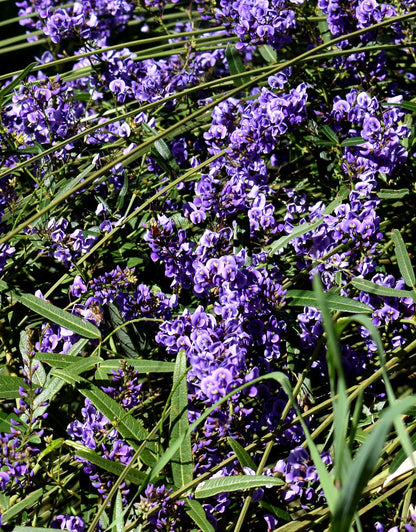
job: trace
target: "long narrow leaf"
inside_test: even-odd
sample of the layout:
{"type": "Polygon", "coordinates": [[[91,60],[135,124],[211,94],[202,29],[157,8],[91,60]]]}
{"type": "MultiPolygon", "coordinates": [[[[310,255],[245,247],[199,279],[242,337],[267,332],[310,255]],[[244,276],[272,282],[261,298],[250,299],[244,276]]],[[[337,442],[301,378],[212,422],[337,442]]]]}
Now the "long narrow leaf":
{"type": "Polygon", "coordinates": [[[170,443],[178,439],[183,440],[177,452],[173,457],[171,461],[172,473],[175,485],[179,488],[192,481],[193,475],[193,465],[191,443],[190,436],[187,436],[187,430],[189,426],[188,409],[188,391],[186,375],[186,355],[184,350],[181,350],[177,356],[173,378],[173,389],[171,402],[170,423],[170,443]]]}
{"type": "Polygon", "coordinates": [[[407,286],[412,287],[416,284],[415,274],[411,264],[410,258],[408,253],[404,242],[399,230],[395,229],[392,232],[392,237],[395,247],[395,253],[400,271],[401,274],[407,286]]]}
{"type": "Polygon", "coordinates": [[[28,308],[51,322],[59,325],[83,337],[93,339],[101,339],[101,332],[97,327],[81,318],[61,309],[58,307],[31,294],[26,294],[10,289],[4,281],[0,281],[0,291],[4,291],[28,308]]]}
{"type": "MultiPolygon", "coordinates": [[[[326,298],[326,303],[329,309],[341,312],[354,313],[371,313],[372,309],[364,303],[338,295],[332,294],[328,294],[326,298]]],[[[292,300],[287,302],[289,306],[311,307],[319,309],[320,305],[314,292],[307,290],[287,290],[286,297],[292,300]]]]}
{"type": "Polygon", "coordinates": [[[389,406],[383,413],[379,421],[369,436],[360,448],[348,471],[343,480],[343,484],[341,488],[335,510],[332,516],[332,529],[338,532],[349,532],[352,521],[364,488],[367,484],[374,470],[376,464],[380,456],[388,433],[396,418],[404,414],[416,404],[416,397],[412,396],[405,399],[398,400],[393,406],[389,406]]]}
{"type": "Polygon", "coordinates": [[[260,487],[279,486],[286,484],[282,479],[274,477],[270,477],[263,475],[237,475],[239,476],[221,477],[212,478],[202,482],[198,485],[195,491],[195,496],[197,499],[214,496],[220,493],[260,487]]]}
{"type": "Polygon", "coordinates": [[[188,515],[192,519],[202,532],[215,532],[214,528],[207,518],[204,510],[202,506],[198,501],[191,499],[186,501],[185,509],[188,515]]]}

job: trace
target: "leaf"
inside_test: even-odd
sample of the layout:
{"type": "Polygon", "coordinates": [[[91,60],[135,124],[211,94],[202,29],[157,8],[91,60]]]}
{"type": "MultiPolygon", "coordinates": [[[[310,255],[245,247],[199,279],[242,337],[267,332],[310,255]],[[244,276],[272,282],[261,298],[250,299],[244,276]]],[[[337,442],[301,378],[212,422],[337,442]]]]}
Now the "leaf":
{"type": "Polygon", "coordinates": [[[319,220],[313,223],[309,222],[300,225],[293,229],[293,231],[288,235],[283,236],[275,242],[270,245],[270,252],[273,254],[287,246],[290,242],[290,241],[311,231],[317,228],[323,221],[322,217],[319,220]]]}
{"type": "MultiPolygon", "coordinates": [[[[326,301],[329,309],[341,312],[354,313],[372,313],[372,309],[364,303],[341,296],[333,294],[327,294],[326,301]]],[[[311,307],[319,309],[319,304],[313,291],[305,290],[288,290],[286,294],[286,298],[290,298],[293,300],[288,302],[289,306],[311,307]]]]}
{"type": "Polygon", "coordinates": [[[39,352],[35,354],[35,359],[47,364],[52,367],[58,368],[62,368],[67,367],[71,365],[78,360],[76,358],[67,356],[67,354],[55,353],[45,353],[39,352]]]}
{"type": "Polygon", "coordinates": [[[339,139],[337,134],[326,124],[322,126],[321,131],[334,146],[339,144],[339,139]]]}
{"type": "Polygon", "coordinates": [[[113,512],[113,523],[114,523],[112,528],[114,532],[124,532],[123,506],[122,495],[120,489],[117,490],[117,492],[113,512]]]}
{"type": "Polygon", "coordinates": [[[389,189],[381,189],[377,192],[377,196],[381,199],[400,199],[406,196],[410,193],[409,189],[404,188],[404,189],[391,190],[389,189]]]}
{"type": "Polygon", "coordinates": [[[202,506],[198,501],[192,499],[188,499],[185,504],[185,508],[188,515],[195,523],[199,528],[203,532],[215,532],[215,530],[211,523],[208,520],[206,516],[205,511],[202,506]]]}
{"type": "Polygon", "coordinates": [[[279,478],[262,475],[238,475],[236,476],[211,478],[198,484],[198,485],[195,491],[195,496],[197,499],[214,496],[220,493],[262,487],[280,486],[286,484],[283,480],[279,478]]]}
{"type": "Polygon", "coordinates": [[[399,400],[393,405],[384,410],[379,420],[371,432],[369,436],[359,449],[355,458],[352,463],[343,480],[343,484],[340,490],[338,500],[332,516],[331,528],[339,532],[349,532],[352,521],[364,488],[367,484],[373,472],[377,462],[380,456],[388,433],[395,419],[406,413],[416,402],[416,397],[412,396],[405,399],[399,400]]]}
{"type": "Polygon", "coordinates": [[[399,230],[395,229],[392,232],[392,238],[394,243],[395,249],[395,253],[400,271],[401,274],[407,286],[411,287],[415,286],[416,282],[415,276],[407,250],[404,242],[399,230]]]}
{"type": "MultiPolygon", "coordinates": [[[[112,423],[117,430],[133,447],[137,448],[137,443],[146,439],[148,435],[148,431],[143,427],[141,423],[125,411],[122,406],[97,387],[85,380],[81,378],[79,383],[81,384],[78,388],[82,395],[89,399],[94,406],[112,423]]],[[[155,459],[148,447],[154,447],[150,443],[140,456],[140,457],[145,464],[151,466],[155,465],[155,459]]]]}
{"type": "Polygon", "coordinates": [[[16,376],[8,376],[0,375],[0,398],[5,399],[14,399],[20,397],[19,391],[19,387],[25,387],[24,379],[16,376]]]}
{"type": "MultiPolygon", "coordinates": [[[[86,460],[87,460],[103,470],[113,474],[118,478],[125,469],[125,466],[119,462],[117,462],[104,458],[94,451],[79,443],[71,440],[66,440],[65,443],[68,447],[74,449],[75,455],[86,460]]],[[[127,474],[127,479],[136,485],[141,485],[146,478],[146,473],[130,468],[127,474]]]]}
{"type": "Polygon", "coordinates": [[[63,369],[57,370],[53,370],[50,374],[59,376],[61,379],[65,375],[70,379],[74,379],[76,380],[78,376],[94,368],[102,359],[98,356],[91,356],[87,358],[76,359],[74,363],[70,365],[68,369],[63,369]]]}
{"type": "Polygon", "coordinates": [[[90,323],[57,307],[51,303],[43,300],[31,294],[25,294],[15,290],[10,289],[4,281],[0,281],[0,291],[4,291],[34,312],[45,318],[51,322],[59,325],[81,336],[92,339],[101,339],[101,333],[97,327],[90,323]]]}
{"type": "Polygon", "coordinates": [[[366,141],[363,137],[353,137],[345,139],[341,143],[341,147],[350,147],[363,144],[367,142],[366,141]]]}
{"type": "Polygon", "coordinates": [[[5,96],[17,87],[22,80],[28,75],[37,64],[36,62],[32,62],[13,80],[6,86],[1,89],[0,92],[0,105],[1,105],[5,96]]]}
{"type": "Polygon", "coordinates": [[[21,512],[31,507],[39,500],[44,496],[45,492],[45,488],[39,488],[28,495],[23,499],[16,502],[8,509],[2,514],[2,519],[3,523],[10,521],[13,517],[17,515],[21,512]]]}
{"type": "Polygon", "coordinates": [[[171,463],[173,479],[176,487],[180,488],[192,481],[193,475],[193,463],[190,437],[185,436],[189,427],[188,408],[188,389],[186,375],[186,355],[184,350],[181,350],[177,356],[173,378],[173,387],[171,403],[170,422],[170,444],[177,439],[181,439],[181,444],[177,452],[172,458],[171,463]]]}
{"type": "MultiPolygon", "coordinates": [[[[241,74],[247,71],[246,70],[242,61],[239,53],[235,46],[228,44],[225,53],[231,75],[241,74]]],[[[250,76],[245,76],[234,79],[234,83],[236,87],[239,87],[250,81],[250,76]]]]}
{"type": "Polygon", "coordinates": [[[384,108],[385,107],[393,106],[396,107],[400,107],[409,110],[413,112],[416,112],[416,103],[410,102],[401,102],[399,103],[386,103],[382,104],[384,108]]]}
{"type": "Polygon", "coordinates": [[[138,355],[137,350],[127,331],[127,327],[119,327],[125,323],[118,308],[115,304],[110,304],[108,307],[111,322],[116,330],[116,335],[120,343],[122,348],[126,355],[130,357],[137,358],[138,355]]]}
{"type": "Polygon", "coordinates": [[[227,437],[227,440],[234,453],[235,453],[239,461],[242,468],[247,467],[254,471],[258,468],[252,459],[249,454],[240,443],[231,437],[227,437]]]}
{"type": "Polygon", "coordinates": [[[13,528],[13,532],[56,532],[56,528],[38,527],[21,526],[17,526],[13,528]]]}
{"type": "Polygon", "coordinates": [[[276,51],[272,46],[268,45],[260,45],[258,49],[263,59],[270,64],[275,63],[277,60],[277,55],[276,51]]]}
{"type": "MultiPolygon", "coordinates": [[[[338,343],[338,335],[335,328],[333,320],[329,311],[328,301],[329,295],[323,292],[322,285],[319,277],[315,275],[313,281],[314,292],[321,312],[321,318],[327,339],[327,350],[326,357],[330,382],[330,386],[334,415],[333,429],[334,431],[334,470],[335,482],[342,483],[343,479],[344,471],[350,467],[351,459],[348,443],[346,439],[349,417],[349,403],[346,390],[346,386],[340,350],[338,343]]],[[[326,491],[324,495],[328,498],[326,491]]]]}
{"type": "Polygon", "coordinates": [[[119,359],[117,360],[107,360],[100,362],[99,367],[108,373],[114,370],[118,370],[122,361],[134,367],[135,371],[142,373],[173,373],[175,365],[173,362],[160,361],[156,360],[134,359],[119,359]]]}
{"type": "Polygon", "coordinates": [[[359,290],[364,291],[377,295],[388,297],[402,298],[405,297],[416,297],[414,293],[408,290],[396,289],[377,284],[371,281],[363,279],[356,278],[351,281],[352,285],[359,290]]]}

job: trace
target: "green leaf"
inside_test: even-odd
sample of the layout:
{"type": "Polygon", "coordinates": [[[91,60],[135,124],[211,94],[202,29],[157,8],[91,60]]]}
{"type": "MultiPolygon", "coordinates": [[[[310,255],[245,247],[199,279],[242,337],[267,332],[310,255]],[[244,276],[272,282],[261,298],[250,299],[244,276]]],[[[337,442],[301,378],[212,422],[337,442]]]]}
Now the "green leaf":
{"type": "Polygon", "coordinates": [[[28,494],[25,498],[16,502],[8,509],[2,514],[2,518],[3,522],[9,522],[13,517],[17,515],[24,510],[31,508],[38,501],[45,495],[45,488],[40,488],[28,494]]]}
{"type": "Polygon", "coordinates": [[[16,526],[13,528],[13,532],[56,532],[56,528],[47,528],[36,526],[16,526]]]}
{"type": "Polygon", "coordinates": [[[65,380],[70,379],[75,379],[77,382],[77,377],[86,372],[92,369],[97,366],[102,359],[98,356],[91,356],[87,358],[76,359],[74,363],[70,365],[68,369],[58,369],[51,372],[52,375],[56,375],[65,380]]]}
{"type": "Polygon", "coordinates": [[[4,291],[34,312],[40,315],[51,322],[59,325],[83,337],[93,339],[101,339],[101,332],[97,327],[86,321],[59,308],[54,305],[31,294],[26,294],[19,291],[10,289],[4,281],[0,281],[0,291],[4,291]]]}
{"type": "Polygon", "coordinates": [[[315,229],[320,226],[323,220],[321,217],[320,219],[313,223],[309,222],[300,225],[293,229],[293,231],[288,235],[283,236],[275,242],[270,245],[270,252],[273,254],[281,250],[285,247],[295,238],[303,235],[315,229]]]}
{"type": "Polygon", "coordinates": [[[19,84],[32,70],[37,64],[36,62],[32,62],[13,80],[6,86],[1,89],[0,92],[0,105],[1,105],[5,96],[16,88],[19,84]]]}
{"type": "Polygon", "coordinates": [[[47,364],[52,367],[58,368],[62,368],[67,367],[71,365],[78,360],[74,357],[70,357],[66,354],[56,353],[45,353],[39,352],[35,354],[35,359],[47,364]]]}
{"type": "MultiPolygon", "coordinates": [[[[240,74],[247,72],[242,61],[239,53],[235,46],[228,44],[225,53],[231,75],[240,74]]],[[[234,80],[235,86],[239,87],[250,81],[249,75],[243,77],[239,77],[234,80]]]]}
{"type": "Polygon", "coordinates": [[[123,506],[122,495],[120,489],[117,490],[117,492],[113,512],[113,526],[112,528],[113,532],[124,532],[125,528],[124,527],[123,510],[123,506]]]}
{"type": "Polygon", "coordinates": [[[363,144],[367,141],[362,137],[352,137],[346,139],[341,142],[341,147],[350,147],[363,144]]]}
{"type": "Polygon", "coordinates": [[[134,367],[135,371],[142,373],[172,373],[174,370],[175,364],[172,362],[153,360],[135,359],[127,359],[107,360],[100,362],[99,367],[106,372],[110,373],[114,370],[118,370],[122,361],[134,367]]]}
{"type": "Polygon", "coordinates": [[[170,444],[177,439],[181,439],[181,444],[176,454],[172,457],[171,464],[173,479],[176,487],[180,488],[192,481],[193,475],[193,465],[191,445],[191,440],[186,434],[189,427],[188,406],[188,389],[186,375],[186,355],[184,350],[181,350],[177,356],[173,378],[173,387],[171,403],[170,422],[170,444]]]}
{"type": "Polygon", "coordinates": [[[411,287],[415,286],[416,282],[414,271],[411,264],[410,258],[407,251],[406,246],[401,235],[399,230],[395,229],[392,232],[392,238],[394,243],[395,249],[395,253],[400,271],[401,274],[407,286],[411,287]]]}
{"type": "Polygon", "coordinates": [[[339,139],[336,133],[326,124],[321,127],[321,131],[334,146],[339,144],[339,139]]]}
{"type": "MultiPolygon", "coordinates": [[[[89,399],[94,406],[112,423],[117,430],[133,447],[137,448],[137,443],[146,439],[148,435],[148,431],[143,427],[141,423],[125,411],[122,406],[97,387],[85,380],[81,378],[79,387],[78,388],[82,395],[89,399]]],[[[144,449],[140,457],[145,464],[151,466],[155,465],[155,458],[148,448],[155,448],[150,442],[145,450],[144,449]]]]}
{"type": "Polygon", "coordinates": [[[400,107],[409,110],[413,112],[416,112],[416,103],[410,102],[401,102],[399,103],[386,103],[382,104],[384,108],[385,107],[393,106],[396,107],[400,107]]]}
{"type": "Polygon", "coordinates": [[[411,291],[399,289],[396,289],[380,285],[368,280],[356,278],[351,281],[352,285],[359,290],[364,291],[377,295],[388,297],[400,298],[407,297],[416,297],[414,293],[411,291]]]}
{"type": "MultiPolygon", "coordinates": [[[[327,294],[326,301],[329,309],[341,312],[354,313],[372,313],[372,309],[364,303],[341,296],[333,294],[327,294]]],[[[319,304],[313,291],[305,290],[288,290],[286,294],[286,298],[290,298],[293,300],[288,302],[289,306],[311,307],[319,309],[319,304]]]]}
{"type": "Polygon", "coordinates": [[[24,379],[16,376],[6,376],[0,375],[0,398],[5,399],[14,399],[20,397],[19,390],[19,386],[25,387],[24,379]]]}
{"type": "Polygon", "coordinates": [[[277,55],[276,51],[272,46],[268,45],[260,45],[258,49],[263,59],[270,64],[275,63],[277,60],[277,55]]]}
{"type": "Polygon", "coordinates": [[[381,189],[376,193],[379,198],[382,199],[394,199],[392,200],[400,199],[406,196],[410,193],[409,189],[404,188],[404,189],[391,190],[389,189],[381,189]]]}
{"type": "Polygon", "coordinates": [[[231,437],[227,437],[227,440],[234,453],[235,453],[239,461],[242,468],[247,467],[256,472],[257,468],[255,463],[248,453],[241,444],[231,437]]]}
{"type": "Polygon", "coordinates": [[[215,530],[211,523],[208,520],[206,516],[205,511],[202,506],[198,501],[192,499],[188,499],[185,504],[185,508],[188,515],[195,523],[199,528],[203,532],[215,532],[215,530]]]}
{"type": "Polygon", "coordinates": [[[195,491],[195,496],[197,499],[214,496],[220,493],[262,487],[281,486],[285,484],[283,480],[279,478],[262,475],[238,475],[236,476],[211,478],[198,484],[198,485],[195,491]]]}
{"type": "Polygon", "coordinates": [[[393,405],[384,410],[379,420],[371,432],[369,436],[359,449],[355,458],[352,463],[343,480],[343,484],[340,490],[338,500],[334,512],[332,513],[331,528],[339,532],[349,532],[353,518],[358,506],[361,495],[373,472],[377,462],[381,455],[386,438],[394,421],[407,412],[410,408],[416,404],[416,397],[412,396],[405,399],[399,400],[393,405]]]}
{"type": "Polygon", "coordinates": [[[120,343],[122,348],[126,355],[133,358],[137,358],[138,355],[137,350],[128,332],[127,331],[127,327],[120,327],[123,325],[124,321],[119,310],[115,304],[110,304],[108,307],[111,322],[116,330],[116,335],[120,343]]]}
{"type": "MultiPolygon", "coordinates": [[[[327,350],[326,357],[330,382],[330,386],[334,415],[334,420],[333,424],[334,432],[334,470],[335,482],[342,483],[344,471],[349,468],[351,461],[351,456],[346,438],[349,418],[349,403],[347,395],[344,373],[342,363],[341,355],[338,343],[338,336],[329,310],[328,301],[329,295],[323,292],[322,285],[319,277],[316,275],[313,280],[314,293],[321,311],[321,318],[327,338],[327,350]]],[[[324,495],[328,498],[326,491],[324,495]]]]}

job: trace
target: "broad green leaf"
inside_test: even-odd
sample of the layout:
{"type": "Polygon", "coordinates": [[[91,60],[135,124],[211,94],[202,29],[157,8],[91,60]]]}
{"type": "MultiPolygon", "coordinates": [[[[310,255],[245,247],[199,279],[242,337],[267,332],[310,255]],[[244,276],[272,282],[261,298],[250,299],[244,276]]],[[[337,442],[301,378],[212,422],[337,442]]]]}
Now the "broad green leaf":
{"type": "Polygon", "coordinates": [[[321,131],[329,140],[334,146],[339,144],[339,139],[337,134],[326,124],[321,127],[321,131]]]}
{"type": "Polygon", "coordinates": [[[101,334],[98,328],[92,324],[68,312],[63,310],[58,307],[31,294],[25,294],[10,288],[4,281],[0,281],[0,291],[4,291],[28,308],[32,311],[40,315],[51,322],[59,325],[81,336],[92,339],[101,339],[101,334]]]}
{"type": "Polygon", "coordinates": [[[67,354],[55,353],[45,353],[39,352],[35,354],[35,359],[48,365],[57,368],[61,368],[68,367],[78,360],[74,357],[67,356],[67,354]]]}
{"type": "Polygon", "coordinates": [[[112,371],[120,368],[120,363],[123,361],[134,367],[134,369],[140,373],[173,373],[175,365],[173,362],[160,361],[156,360],[132,359],[119,359],[117,360],[110,360],[102,361],[99,365],[100,369],[101,369],[108,373],[112,371]]]}
{"type": "MultiPolygon", "coordinates": [[[[75,450],[75,455],[87,460],[101,469],[118,477],[119,477],[126,467],[118,462],[113,461],[115,460],[107,460],[94,451],[76,442],[68,441],[68,440],[64,443],[75,450]]],[[[136,469],[130,469],[127,474],[127,480],[139,487],[146,479],[146,475],[143,471],[139,471],[136,469]]]]}
{"type": "Polygon", "coordinates": [[[386,287],[370,281],[363,279],[356,278],[351,281],[352,285],[359,290],[363,291],[377,295],[388,297],[393,297],[397,298],[410,297],[414,298],[415,294],[411,291],[386,287]]]}
{"type": "Polygon", "coordinates": [[[270,64],[275,63],[277,60],[277,55],[276,51],[272,46],[268,45],[262,45],[258,47],[258,49],[263,59],[270,64]]]}
{"type": "MultiPolygon", "coordinates": [[[[239,53],[235,46],[231,44],[227,45],[225,54],[228,63],[229,69],[231,75],[240,74],[244,73],[246,70],[243,63],[239,53]]],[[[239,87],[251,80],[247,75],[243,77],[239,77],[234,80],[235,86],[239,87]]]]}
{"type": "Polygon", "coordinates": [[[189,517],[192,519],[202,532],[215,532],[214,528],[207,518],[204,510],[201,504],[197,501],[192,499],[187,499],[185,505],[185,509],[189,517]]]}
{"type": "Polygon", "coordinates": [[[347,139],[346,139],[341,142],[341,147],[350,147],[363,144],[367,141],[362,137],[352,137],[347,139]]]}
{"type": "Polygon", "coordinates": [[[2,514],[2,518],[3,522],[9,522],[13,517],[17,515],[23,511],[32,507],[36,503],[44,496],[46,492],[44,488],[40,488],[30,493],[25,497],[17,502],[16,502],[2,514]]]}
{"type": "MultiPolygon", "coordinates": [[[[354,313],[371,313],[372,309],[364,303],[341,296],[332,294],[327,294],[326,301],[329,309],[341,312],[354,313]]],[[[286,298],[290,298],[293,300],[288,302],[289,306],[311,307],[319,309],[319,304],[313,291],[305,290],[288,290],[286,294],[286,298]]]]}
{"type": "Polygon", "coordinates": [[[195,496],[197,499],[214,496],[220,493],[262,487],[282,486],[286,483],[279,478],[262,475],[238,475],[236,476],[211,478],[198,484],[198,485],[195,491],[195,496]]]}
{"type": "Polygon", "coordinates": [[[395,229],[392,232],[392,238],[394,243],[395,249],[395,253],[400,271],[401,274],[407,286],[411,287],[415,286],[416,282],[414,271],[412,267],[409,255],[407,251],[406,246],[401,235],[399,230],[395,229]]]}
{"type": "Polygon", "coordinates": [[[381,189],[376,193],[379,198],[382,199],[400,199],[406,196],[410,193],[409,189],[404,188],[404,189],[391,190],[389,189],[381,189]]]}
{"type": "Polygon", "coordinates": [[[188,407],[188,390],[186,374],[186,355],[184,350],[181,350],[177,356],[173,378],[173,388],[171,401],[170,422],[170,444],[180,438],[182,442],[177,453],[172,457],[171,464],[173,479],[176,487],[180,488],[192,481],[193,475],[193,463],[190,437],[186,436],[187,430],[189,428],[188,407]]]}
{"type": "Polygon", "coordinates": [[[61,378],[66,375],[70,379],[72,378],[76,380],[78,376],[92,369],[97,366],[102,359],[98,356],[91,356],[86,358],[80,358],[76,359],[74,363],[70,365],[67,369],[52,370],[51,374],[59,376],[61,378]]]}
{"type": "Polygon", "coordinates": [[[19,390],[19,386],[25,387],[24,379],[16,376],[8,376],[0,375],[0,398],[5,399],[14,399],[20,397],[19,390]]]}
{"type": "Polygon", "coordinates": [[[334,512],[332,512],[332,529],[338,532],[349,532],[349,531],[363,491],[368,482],[381,455],[386,438],[394,421],[404,414],[412,407],[416,404],[416,397],[412,396],[405,399],[398,400],[394,405],[386,408],[383,412],[378,422],[374,427],[369,436],[359,449],[356,456],[343,480],[338,499],[334,512]]]}
{"type": "Polygon", "coordinates": [[[234,453],[235,453],[239,461],[242,468],[247,467],[256,472],[257,468],[255,463],[248,453],[240,443],[231,437],[227,437],[227,440],[234,453]]]}

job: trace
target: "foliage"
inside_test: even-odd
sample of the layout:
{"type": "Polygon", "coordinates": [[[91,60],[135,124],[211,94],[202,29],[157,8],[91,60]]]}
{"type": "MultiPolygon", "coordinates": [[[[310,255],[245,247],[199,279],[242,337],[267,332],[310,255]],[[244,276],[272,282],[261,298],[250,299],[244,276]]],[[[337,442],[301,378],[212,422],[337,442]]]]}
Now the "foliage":
{"type": "Polygon", "coordinates": [[[411,0],[317,0],[194,0],[91,0],[62,4],[58,0],[6,1],[0,52],[17,69],[0,74],[0,404],[0,528],[16,532],[61,529],[80,531],[128,531],[323,530],[416,530],[413,491],[415,324],[416,285],[414,269],[415,141],[415,2],[411,0]]]}

